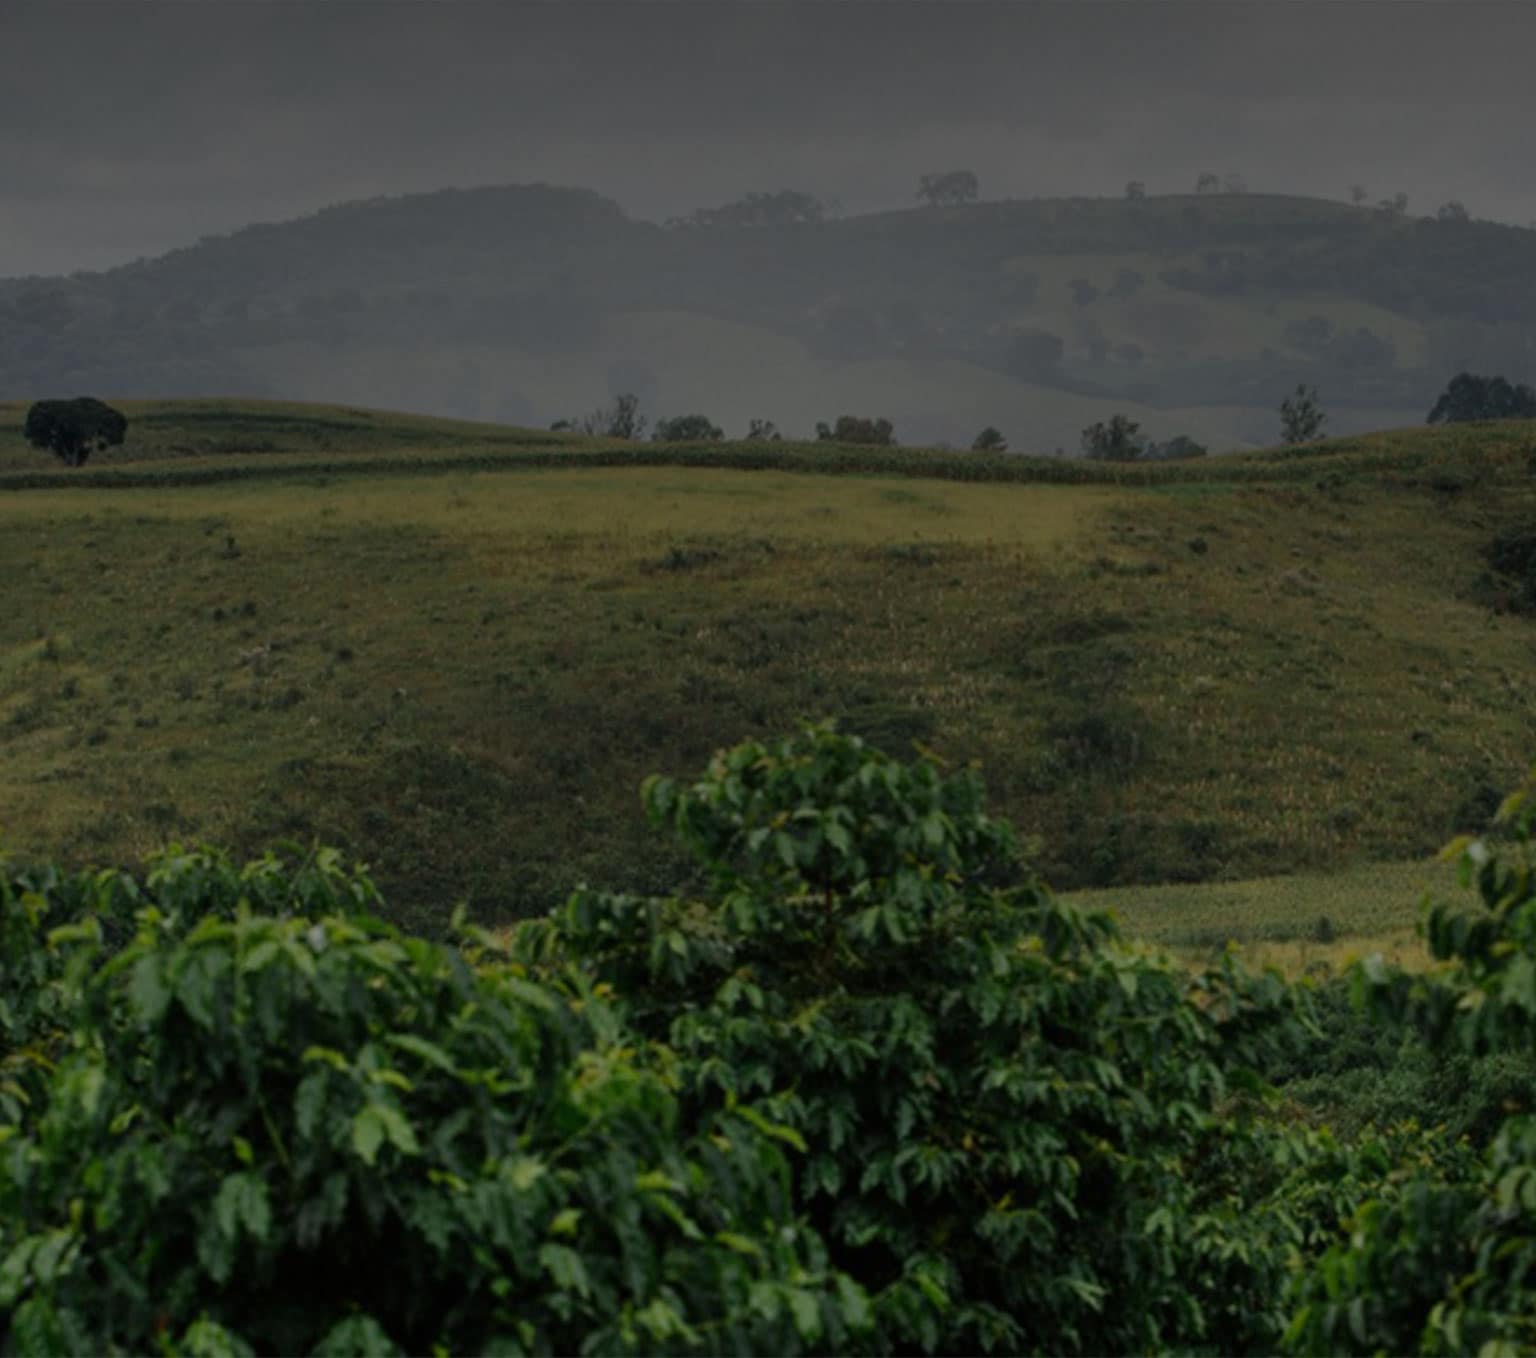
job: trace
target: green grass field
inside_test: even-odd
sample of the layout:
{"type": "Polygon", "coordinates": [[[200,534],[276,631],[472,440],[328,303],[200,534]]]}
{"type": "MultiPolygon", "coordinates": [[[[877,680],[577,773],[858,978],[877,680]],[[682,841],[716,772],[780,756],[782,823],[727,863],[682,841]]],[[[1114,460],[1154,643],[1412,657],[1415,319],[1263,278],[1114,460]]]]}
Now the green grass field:
{"type": "MultiPolygon", "coordinates": [[[[897,753],[919,741],[950,759],[980,762],[995,806],[1035,838],[1049,879],[1069,888],[1180,881],[1215,883],[1172,923],[1135,927],[1182,949],[1230,915],[1244,942],[1285,942],[1218,893],[1235,880],[1424,858],[1519,778],[1536,749],[1535,623],[1490,610],[1479,549],[1500,527],[1536,519],[1536,486],[1520,426],[1396,435],[1149,471],[1009,462],[979,464],[954,455],[787,448],[618,449],[678,465],[605,466],[612,449],[519,431],[357,413],[343,435],[335,411],[181,403],[139,407],[129,448],[100,457],[104,484],[57,472],[7,432],[0,472],[0,834],[15,855],[131,861],[169,840],[209,838],[251,851],[280,835],[336,841],[372,862],[400,914],[423,923],[465,897],[488,920],[542,908],[580,879],[650,891],[676,882],[681,865],[639,818],[637,784],[653,770],[687,774],[720,745],[830,714],[897,753]],[[148,441],[151,430],[199,428],[210,446],[190,454],[148,441]],[[247,427],[272,414],[263,451],[236,451],[247,427]],[[192,474],[223,469],[247,479],[205,482],[192,474]],[[1072,474],[1098,485],[1031,481],[1072,474]]],[[[1326,912],[1341,942],[1411,927],[1415,890],[1390,927],[1297,897],[1299,938],[1326,912]]]]}
{"type": "Polygon", "coordinates": [[[1335,974],[1354,960],[1376,952],[1395,964],[1411,969],[1428,964],[1428,954],[1417,932],[1423,899],[1456,902],[1464,899],[1454,864],[1433,860],[1358,863],[1327,872],[1304,872],[1245,881],[1110,888],[1070,893],[1076,905],[1113,912],[1127,933],[1193,962],[1210,961],[1229,945],[1236,945],[1251,964],[1276,966],[1291,974],[1335,974]]]}

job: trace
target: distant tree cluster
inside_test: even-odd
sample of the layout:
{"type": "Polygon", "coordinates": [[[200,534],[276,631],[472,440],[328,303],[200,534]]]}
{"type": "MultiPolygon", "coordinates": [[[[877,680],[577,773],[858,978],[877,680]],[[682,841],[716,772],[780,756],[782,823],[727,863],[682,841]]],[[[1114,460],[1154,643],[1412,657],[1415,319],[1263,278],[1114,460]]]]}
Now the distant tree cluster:
{"type": "Polygon", "coordinates": [[[1162,443],[1148,439],[1141,433],[1140,424],[1122,413],[1115,413],[1109,421],[1097,422],[1082,430],[1081,447],[1084,456],[1092,460],[1105,461],[1162,461],[1206,456],[1208,449],[1187,435],[1178,435],[1162,443]]]}
{"type": "Polygon", "coordinates": [[[926,174],[921,177],[916,197],[928,206],[956,206],[976,201],[979,196],[979,180],[973,172],[966,169],[946,172],[926,174]]]}
{"type": "Polygon", "coordinates": [[[1504,376],[1482,377],[1463,371],[1452,379],[1427,416],[1428,424],[1504,419],[1523,419],[1536,418],[1536,391],[1526,384],[1511,385],[1504,376]]]}
{"type": "Polygon", "coordinates": [[[831,426],[824,422],[818,422],[816,426],[817,441],[884,446],[896,446],[893,423],[887,418],[869,418],[841,414],[831,426]]]}
{"type": "Polygon", "coordinates": [[[640,398],[634,393],[619,394],[609,405],[599,407],[583,417],[556,420],[550,430],[574,432],[594,437],[628,440],[642,439],[649,420],[639,413],[640,398]]]}
{"type": "Polygon", "coordinates": [[[976,436],[971,445],[972,451],[985,452],[1002,452],[1007,451],[1008,445],[1007,439],[996,427],[987,426],[976,436]]]}
{"type": "Polygon", "coordinates": [[[787,189],[769,193],[753,192],[718,207],[697,209],[687,217],[670,219],[667,226],[675,228],[720,227],[767,227],[819,223],[832,214],[828,203],[812,194],[787,189]]]}
{"type": "Polygon", "coordinates": [[[759,418],[752,418],[745,436],[746,441],[769,441],[776,442],[782,440],[782,435],[773,421],[759,418]]]}
{"type": "Polygon", "coordinates": [[[700,442],[719,441],[724,438],[724,430],[705,415],[696,413],[657,419],[651,439],[657,442],[700,442]]]}
{"type": "Polygon", "coordinates": [[[123,444],[127,430],[127,419],[121,412],[95,398],[81,397],[69,400],[41,400],[32,405],[25,418],[24,437],[34,447],[52,452],[68,467],[84,466],[92,452],[123,444]]]}

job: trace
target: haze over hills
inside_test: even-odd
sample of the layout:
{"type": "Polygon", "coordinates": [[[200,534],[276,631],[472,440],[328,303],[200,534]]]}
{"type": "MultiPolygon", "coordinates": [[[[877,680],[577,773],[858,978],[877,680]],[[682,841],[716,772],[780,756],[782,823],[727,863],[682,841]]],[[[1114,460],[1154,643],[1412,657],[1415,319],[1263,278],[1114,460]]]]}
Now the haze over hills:
{"type": "Polygon", "coordinates": [[[343,204],[287,223],[259,225],[104,273],[0,281],[0,397],[82,392],[142,396],[243,395],[342,401],[533,425],[585,412],[620,391],[636,391],[649,415],[704,411],[734,434],[760,416],[799,436],[841,412],[888,415],[903,443],[966,442],[986,423],[1000,426],[1019,450],[1075,450],[1083,426],[1123,409],[1157,439],[1185,432],[1216,448],[1274,441],[1279,399],[1299,381],[1317,384],[1334,433],[1419,423],[1449,376],[1462,368],[1528,377],[1536,309],[1536,231],[1483,222],[1430,220],[1321,200],[1249,194],[995,202],[759,226],[656,226],[590,191],[536,185],[437,192],[343,204]]]}

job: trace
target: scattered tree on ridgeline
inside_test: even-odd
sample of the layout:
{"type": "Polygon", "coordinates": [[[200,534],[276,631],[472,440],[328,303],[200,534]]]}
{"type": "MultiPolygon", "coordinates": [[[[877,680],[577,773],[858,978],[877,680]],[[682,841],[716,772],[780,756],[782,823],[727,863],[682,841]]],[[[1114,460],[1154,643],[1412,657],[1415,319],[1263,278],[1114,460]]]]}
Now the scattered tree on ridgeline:
{"type": "Polygon", "coordinates": [[[1398,192],[1391,197],[1382,199],[1377,205],[1378,211],[1385,216],[1394,217],[1400,217],[1406,215],[1409,201],[1408,195],[1403,192],[1398,192]]]}
{"type": "Polygon", "coordinates": [[[703,414],[690,414],[658,419],[652,434],[652,440],[658,442],[701,442],[718,441],[724,438],[724,431],[703,414]]]}
{"type": "Polygon", "coordinates": [[[556,420],[550,427],[553,431],[579,432],[588,436],[627,440],[640,440],[643,436],[649,420],[639,413],[640,399],[635,393],[624,393],[615,397],[609,405],[599,407],[581,418],[556,420]]]}
{"type": "Polygon", "coordinates": [[[754,192],[718,207],[697,209],[687,217],[670,219],[667,224],[670,228],[733,227],[767,227],[819,223],[832,214],[826,202],[812,194],[787,189],[768,193],[754,192]]]}
{"type": "Polygon", "coordinates": [[[1536,419],[1536,391],[1526,384],[1511,385],[1503,376],[1482,377],[1465,371],[1452,378],[1425,419],[1428,424],[1504,419],[1536,419]]]}
{"type": "Polygon", "coordinates": [[[1357,183],[1351,185],[1349,191],[1350,201],[1357,206],[1363,205],[1369,199],[1369,191],[1364,185],[1357,183]]]}
{"type": "Polygon", "coordinates": [[[1081,446],[1084,456],[1099,461],[1167,461],[1201,457],[1207,454],[1207,448],[1188,435],[1176,435],[1162,442],[1150,440],[1140,432],[1139,423],[1118,412],[1107,422],[1098,422],[1084,429],[1081,435],[1081,446]]]}
{"type": "Polygon", "coordinates": [[[1470,215],[1464,204],[1457,200],[1450,200],[1438,207],[1436,215],[1438,221],[1450,223],[1465,223],[1470,221],[1470,215]]]}
{"type": "Polygon", "coordinates": [[[1130,201],[1139,201],[1146,198],[1146,186],[1144,182],[1139,180],[1132,180],[1127,182],[1124,189],[1124,197],[1130,201]]]}
{"type": "Polygon", "coordinates": [[[87,462],[92,452],[120,445],[124,442],[128,426],[126,417],[119,411],[95,398],[80,397],[67,400],[44,400],[34,403],[27,412],[24,425],[24,436],[29,444],[39,449],[50,451],[69,467],[81,467],[87,462]]]}
{"type": "Polygon", "coordinates": [[[996,427],[987,426],[974,439],[971,446],[972,451],[985,452],[1003,452],[1007,450],[1008,444],[1006,437],[996,427]]]}
{"type": "Polygon", "coordinates": [[[1281,442],[1290,445],[1304,444],[1322,439],[1326,417],[1319,404],[1317,389],[1299,383],[1294,392],[1283,400],[1280,408],[1281,430],[1281,442]]]}
{"type": "Polygon", "coordinates": [[[1196,192],[1201,195],[1218,193],[1221,188],[1221,179],[1213,172],[1203,172],[1197,177],[1196,192]]]}
{"type": "Polygon", "coordinates": [[[849,415],[840,415],[833,426],[821,421],[815,425],[817,441],[886,446],[895,446],[894,427],[890,419],[860,417],[849,415]]]}
{"type": "Polygon", "coordinates": [[[759,418],[751,418],[745,437],[747,441],[782,441],[782,435],[773,421],[759,418]]]}
{"type": "Polygon", "coordinates": [[[979,195],[979,181],[973,172],[965,170],[923,174],[915,197],[929,206],[956,206],[976,201],[979,195]]]}
{"type": "Polygon", "coordinates": [[[1223,176],[1221,189],[1224,194],[1241,195],[1248,193],[1248,187],[1246,179],[1241,173],[1229,172],[1223,176]]]}
{"type": "Polygon", "coordinates": [[[1115,413],[1108,422],[1099,421],[1084,429],[1081,434],[1081,448],[1084,456],[1093,460],[1124,461],[1134,460],[1141,456],[1145,445],[1139,423],[1120,413],[1115,413]]]}

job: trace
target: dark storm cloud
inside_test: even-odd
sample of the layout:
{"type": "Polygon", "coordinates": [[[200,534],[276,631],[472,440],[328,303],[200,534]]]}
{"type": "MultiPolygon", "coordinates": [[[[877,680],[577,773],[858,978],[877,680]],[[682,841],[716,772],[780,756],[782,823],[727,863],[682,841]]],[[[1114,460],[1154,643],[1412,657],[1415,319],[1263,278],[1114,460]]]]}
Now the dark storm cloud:
{"type": "Polygon", "coordinates": [[[359,3],[341,0],[277,3],[2,0],[0,30],[8,77],[0,85],[0,273],[94,266],[183,243],[204,232],[291,214],[348,197],[459,184],[540,179],[599,187],[640,215],[661,216],[752,189],[792,185],[839,197],[850,210],[902,204],[920,171],[968,163],[993,197],[1059,192],[1112,193],[1133,175],[1157,190],[1187,189],[1200,169],[1243,172],[1252,187],[1338,194],[1358,179],[1380,194],[1406,189],[1421,208],[1453,195],[1489,216],[1536,217],[1536,183],[1525,165],[1524,130],[1534,109],[1525,69],[1536,12],[1522,4],[1278,3],[798,3],[359,3]]]}

